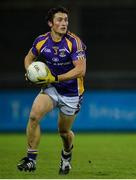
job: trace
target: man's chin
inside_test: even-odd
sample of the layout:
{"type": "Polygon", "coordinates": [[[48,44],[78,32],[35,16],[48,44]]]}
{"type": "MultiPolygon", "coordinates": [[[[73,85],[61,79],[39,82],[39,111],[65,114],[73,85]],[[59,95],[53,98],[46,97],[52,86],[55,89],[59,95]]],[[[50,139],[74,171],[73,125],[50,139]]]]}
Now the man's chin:
{"type": "Polygon", "coordinates": [[[66,34],[67,30],[62,30],[64,31],[60,31],[61,36],[62,35],[66,34]]]}

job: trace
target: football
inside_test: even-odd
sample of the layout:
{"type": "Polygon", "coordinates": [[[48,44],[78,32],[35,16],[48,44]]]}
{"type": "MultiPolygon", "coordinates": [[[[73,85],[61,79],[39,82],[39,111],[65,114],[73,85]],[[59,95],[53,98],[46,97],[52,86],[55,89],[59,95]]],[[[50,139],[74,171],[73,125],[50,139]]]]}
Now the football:
{"type": "Polygon", "coordinates": [[[36,78],[42,77],[46,77],[48,73],[47,71],[47,67],[45,63],[38,61],[34,62],[33,62],[28,66],[27,73],[27,78],[32,82],[38,82],[38,79],[36,78]]]}

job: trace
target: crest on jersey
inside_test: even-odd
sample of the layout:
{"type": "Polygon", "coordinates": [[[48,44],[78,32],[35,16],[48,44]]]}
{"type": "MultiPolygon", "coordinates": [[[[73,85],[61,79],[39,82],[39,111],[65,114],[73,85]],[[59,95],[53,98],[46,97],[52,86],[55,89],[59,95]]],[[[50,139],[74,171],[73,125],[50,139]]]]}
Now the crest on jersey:
{"type": "Polygon", "coordinates": [[[61,57],[65,57],[66,55],[65,51],[61,51],[59,55],[61,57]]]}
{"type": "Polygon", "coordinates": [[[58,55],[61,57],[65,57],[66,56],[66,52],[69,53],[70,53],[69,50],[68,51],[65,47],[61,49],[59,49],[60,54],[58,55]]]}

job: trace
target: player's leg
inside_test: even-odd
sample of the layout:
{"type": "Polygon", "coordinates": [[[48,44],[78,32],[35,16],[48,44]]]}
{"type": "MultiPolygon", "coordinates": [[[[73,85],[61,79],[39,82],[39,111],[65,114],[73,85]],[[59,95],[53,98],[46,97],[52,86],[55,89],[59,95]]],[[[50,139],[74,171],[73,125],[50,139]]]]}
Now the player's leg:
{"type": "Polygon", "coordinates": [[[30,170],[35,170],[36,159],[38,151],[37,149],[40,141],[40,127],[39,123],[43,116],[48,112],[52,110],[54,105],[52,99],[46,94],[39,94],[34,101],[32,107],[30,114],[28,123],[27,128],[27,136],[28,148],[27,157],[23,158],[19,164],[18,163],[18,168],[19,170],[23,170],[28,171],[26,170],[32,171],[30,170]]]}
{"type": "Polygon", "coordinates": [[[40,135],[40,129],[39,122],[43,117],[44,115],[53,109],[53,102],[52,100],[48,95],[44,94],[39,94],[36,98],[33,104],[32,109],[30,113],[29,121],[27,127],[27,131],[28,147],[30,149],[37,149],[38,145],[39,145],[40,135]]]}
{"type": "Polygon", "coordinates": [[[74,120],[75,120],[75,115],[71,115],[71,116],[63,114],[61,111],[59,114],[58,125],[59,133],[61,137],[63,142],[63,146],[65,151],[69,151],[71,148],[73,143],[71,142],[73,142],[74,134],[71,130],[72,125],[74,120]]]}
{"type": "Polygon", "coordinates": [[[65,174],[69,173],[69,171],[71,168],[70,162],[72,157],[72,153],[73,143],[74,134],[71,130],[71,127],[75,118],[75,115],[66,115],[61,112],[59,113],[58,126],[59,132],[62,139],[63,145],[63,149],[61,153],[61,162],[60,167],[59,174],[65,174]]]}

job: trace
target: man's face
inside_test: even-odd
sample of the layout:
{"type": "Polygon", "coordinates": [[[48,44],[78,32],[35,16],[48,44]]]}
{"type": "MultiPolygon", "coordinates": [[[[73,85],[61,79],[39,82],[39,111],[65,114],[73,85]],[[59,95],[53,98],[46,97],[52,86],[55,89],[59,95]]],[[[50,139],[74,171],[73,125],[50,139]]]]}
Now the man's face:
{"type": "Polygon", "coordinates": [[[65,34],[67,32],[68,22],[68,18],[67,14],[59,12],[55,14],[53,20],[52,24],[50,21],[50,26],[53,31],[60,34],[65,34]]]}

